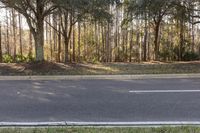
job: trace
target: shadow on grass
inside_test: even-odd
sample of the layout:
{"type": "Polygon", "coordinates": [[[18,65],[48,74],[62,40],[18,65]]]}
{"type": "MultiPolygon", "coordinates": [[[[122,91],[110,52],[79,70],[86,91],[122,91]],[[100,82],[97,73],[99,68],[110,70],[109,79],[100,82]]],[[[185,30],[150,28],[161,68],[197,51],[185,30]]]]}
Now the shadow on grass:
{"type": "Polygon", "coordinates": [[[138,64],[134,63],[117,63],[87,64],[77,64],[73,63],[69,64],[58,63],[48,62],[43,62],[41,63],[32,63],[10,64],[0,64],[0,75],[104,75],[135,74],[162,74],[183,73],[200,73],[200,62],[191,62],[171,63],[142,63],[138,64]]]}

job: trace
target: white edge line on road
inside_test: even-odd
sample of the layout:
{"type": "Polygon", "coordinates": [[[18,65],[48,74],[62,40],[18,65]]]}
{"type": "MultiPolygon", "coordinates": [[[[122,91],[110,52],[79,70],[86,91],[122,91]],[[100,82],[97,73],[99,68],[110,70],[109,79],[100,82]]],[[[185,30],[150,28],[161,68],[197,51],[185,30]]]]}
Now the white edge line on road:
{"type": "Polygon", "coordinates": [[[149,121],[150,122],[32,122],[28,123],[24,122],[0,122],[0,126],[2,127],[7,126],[151,126],[160,126],[171,125],[173,126],[178,125],[176,126],[183,125],[200,125],[200,121],[156,121],[158,122],[152,121],[153,122],[149,121]]]}
{"type": "Polygon", "coordinates": [[[187,93],[200,92],[200,90],[141,90],[143,91],[139,90],[141,91],[136,90],[134,91],[128,91],[131,93],[187,93]]]}

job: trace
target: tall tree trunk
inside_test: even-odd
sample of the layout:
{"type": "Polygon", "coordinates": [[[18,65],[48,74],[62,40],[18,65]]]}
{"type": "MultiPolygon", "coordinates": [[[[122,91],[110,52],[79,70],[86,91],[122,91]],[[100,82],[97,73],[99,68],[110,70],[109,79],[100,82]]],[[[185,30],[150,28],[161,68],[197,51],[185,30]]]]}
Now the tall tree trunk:
{"type": "Polygon", "coordinates": [[[147,20],[148,22],[147,17],[147,13],[145,13],[145,21],[144,34],[144,61],[147,61],[147,39],[148,33],[147,20]]]}
{"type": "Polygon", "coordinates": [[[11,55],[10,54],[10,44],[9,31],[9,22],[8,18],[9,20],[8,12],[6,9],[6,44],[7,42],[6,48],[7,52],[6,50],[7,54],[11,55]]]}
{"type": "Polygon", "coordinates": [[[77,61],[76,60],[76,28],[74,24],[73,29],[73,54],[72,52],[73,62],[77,61]]]}
{"type": "Polygon", "coordinates": [[[180,23],[180,41],[179,54],[179,61],[182,61],[183,57],[183,53],[184,39],[184,25],[183,18],[181,18],[180,23]]]}
{"type": "Polygon", "coordinates": [[[115,51],[116,49],[115,54],[115,62],[119,61],[119,45],[118,47],[119,44],[118,39],[119,41],[118,37],[119,39],[119,23],[118,25],[119,21],[119,11],[116,6],[116,16],[115,27],[116,25],[115,30],[115,51]]]}
{"type": "Polygon", "coordinates": [[[83,25],[84,31],[83,29],[84,35],[84,51],[83,49],[84,60],[87,60],[87,43],[86,45],[87,42],[86,37],[87,33],[86,24],[84,21],[83,25]]]}
{"type": "Polygon", "coordinates": [[[110,29],[110,24],[108,23],[107,27],[106,40],[106,62],[109,62],[110,56],[110,33],[109,35],[110,29]]]}
{"type": "MultiPolygon", "coordinates": [[[[50,50],[50,54],[51,62],[53,59],[53,50],[52,37],[52,29],[50,25],[49,27],[49,38],[50,50]]],[[[49,15],[49,23],[51,23],[51,15],[49,15]]]]}
{"type": "Polygon", "coordinates": [[[55,29],[53,31],[53,47],[55,52],[57,49],[57,42],[58,44],[57,39],[58,41],[57,36],[57,24],[58,26],[57,21],[57,15],[55,14],[53,14],[53,26],[55,29]]]}
{"type": "Polygon", "coordinates": [[[102,32],[101,36],[102,34],[102,61],[105,62],[105,34],[104,36],[105,30],[103,24],[101,26],[102,32]]]}
{"type": "Polygon", "coordinates": [[[81,24],[82,23],[78,22],[78,62],[82,61],[81,60],[81,24]]]}
{"type": "Polygon", "coordinates": [[[99,44],[97,43],[99,43],[98,30],[97,22],[95,22],[95,52],[98,60],[99,56],[98,58],[98,53],[99,47],[98,49],[99,44]]]}
{"type": "Polygon", "coordinates": [[[62,25],[63,29],[63,35],[65,47],[65,63],[68,63],[70,58],[69,57],[69,47],[71,35],[73,26],[72,21],[72,17],[70,14],[70,25],[68,22],[68,13],[65,13],[64,16],[64,28],[62,25]]]}
{"type": "Polygon", "coordinates": [[[130,40],[130,46],[129,53],[130,51],[129,56],[129,62],[132,62],[132,57],[133,43],[133,33],[134,35],[133,27],[133,23],[132,21],[131,27],[130,40]]]}
{"type": "Polygon", "coordinates": [[[12,9],[12,24],[13,28],[12,26],[13,30],[12,28],[13,32],[13,44],[14,48],[13,51],[14,61],[16,58],[16,53],[17,49],[16,44],[16,16],[15,11],[16,10],[12,9]]]}
{"type": "Polygon", "coordinates": [[[29,56],[32,57],[33,55],[32,50],[33,52],[33,45],[32,34],[33,33],[29,32],[29,56]]]}
{"type": "Polygon", "coordinates": [[[2,49],[2,39],[1,30],[2,32],[1,27],[1,22],[0,24],[0,62],[1,64],[3,60],[2,49]]]}
{"type": "MultiPolygon", "coordinates": [[[[68,63],[69,61],[69,38],[67,37],[64,38],[65,48],[65,63],[68,63]]],[[[67,36],[67,35],[66,34],[66,36],[67,36]]]]}
{"type": "MultiPolygon", "coordinates": [[[[192,26],[191,33],[192,39],[191,37],[192,47],[192,52],[195,52],[195,27],[193,23],[194,23],[194,17],[191,18],[192,22],[191,24],[192,26]]],[[[192,16],[194,16],[194,11],[192,11],[192,16]]]]}
{"type": "Polygon", "coordinates": [[[138,56],[137,56],[139,63],[141,60],[141,52],[139,51],[141,51],[140,47],[141,49],[140,44],[140,32],[139,28],[140,22],[138,18],[137,19],[136,21],[137,25],[137,29],[136,33],[137,31],[136,35],[137,33],[136,38],[136,43],[138,47],[138,56]]]}
{"type": "MultiPolygon", "coordinates": [[[[59,23],[59,25],[58,25],[58,62],[61,62],[61,22],[59,23]]],[[[61,20],[60,20],[61,21],[61,20]]]]}
{"type": "Polygon", "coordinates": [[[22,39],[22,33],[21,20],[21,16],[22,15],[18,14],[18,17],[19,21],[18,19],[19,23],[19,39],[20,49],[21,61],[23,56],[23,52],[22,39]]]}
{"type": "Polygon", "coordinates": [[[160,25],[160,21],[159,21],[155,23],[154,33],[155,31],[154,35],[155,34],[154,46],[155,45],[154,51],[155,53],[155,60],[158,61],[159,59],[159,39],[158,41],[159,37],[160,25]]]}
{"type": "Polygon", "coordinates": [[[39,19],[41,20],[38,20],[37,27],[36,31],[34,35],[35,45],[36,59],[36,61],[44,61],[44,23],[43,19],[39,19]]]}

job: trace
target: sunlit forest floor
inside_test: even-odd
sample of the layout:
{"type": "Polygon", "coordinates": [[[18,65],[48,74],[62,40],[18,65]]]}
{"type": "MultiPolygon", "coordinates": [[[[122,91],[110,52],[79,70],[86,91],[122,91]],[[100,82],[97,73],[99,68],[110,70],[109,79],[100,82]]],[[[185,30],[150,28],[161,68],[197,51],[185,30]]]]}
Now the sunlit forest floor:
{"type": "Polygon", "coordinates": [[[88,64],[83,63],[77,64],[66,64],[49,62],[37,63],[24,63],[14,64],[16,63],[10,64],[0,64],[0,75],[31,75],[112,75],[143,74],[168,74],[195,73],[200,73],[200,61],[195,61],[193,62],[181,62],[165,63],[161,62],[135,63],[110,63],[88,64]]]}

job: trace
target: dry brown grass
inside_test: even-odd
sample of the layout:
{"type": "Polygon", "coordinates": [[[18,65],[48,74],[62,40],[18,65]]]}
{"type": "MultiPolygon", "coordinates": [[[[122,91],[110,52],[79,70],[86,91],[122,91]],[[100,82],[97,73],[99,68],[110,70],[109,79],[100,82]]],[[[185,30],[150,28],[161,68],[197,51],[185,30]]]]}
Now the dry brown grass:
{"type": "Polygon", "coordinates": [[[0,75],[117,75],[122,74],[120,75],[131,74],[161,74],[192,73],[200,73],[200,61],[197,61],[193,62],[175,62],[171,63],[161,62],[146,62],[138,64],[139,63],[113,63],[91,64],[67,64],[59,63],[45,62],[41,63],[15,64],[0,64],[0,75]]]}

